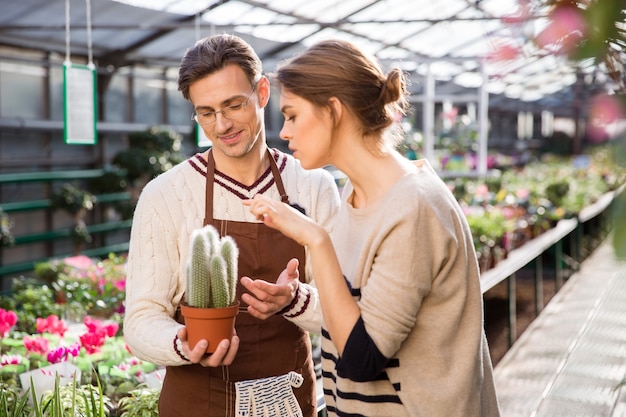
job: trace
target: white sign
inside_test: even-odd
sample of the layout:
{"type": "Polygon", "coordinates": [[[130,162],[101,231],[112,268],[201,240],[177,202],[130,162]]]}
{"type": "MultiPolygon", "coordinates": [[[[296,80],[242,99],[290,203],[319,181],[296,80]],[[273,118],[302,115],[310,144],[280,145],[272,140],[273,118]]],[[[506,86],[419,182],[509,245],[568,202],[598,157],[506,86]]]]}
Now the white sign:
{"type": "Polygon", "coordinates": [[[97,141],[97,131],[96,127],[97,115],[97,107],[96,72],[93,66],[78,65],[69,63],[65,63],[64,68],[64,139],[67,144],[95,144],[97,141]]]}

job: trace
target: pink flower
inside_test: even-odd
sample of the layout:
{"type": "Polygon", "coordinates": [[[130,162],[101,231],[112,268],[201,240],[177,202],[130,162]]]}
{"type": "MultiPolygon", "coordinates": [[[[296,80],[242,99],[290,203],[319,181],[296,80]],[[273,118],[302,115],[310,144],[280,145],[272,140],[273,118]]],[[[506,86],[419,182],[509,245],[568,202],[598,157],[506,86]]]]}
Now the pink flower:
{"type": "Polygon", "coordinates": [[[495,62],[503,62],[510,61],[514,60],[522,55],[521,47],[509,43],[500,42],[494,46],[492,50],[488,53],[487,60],[495,62]]]}
{"type": "Polygon", "coordinates": [[[530,192],[528,189],[518,189],[516,192],[517,199],[524,200],[528,199],[530,192]]]}
{"type": "Polygon", "coordinates": [[[112,322],[108,324],[104,325],[100,320],[93,319],[88,316],[84,318],[84,323],[87,327],[89,332],[96,333],[102,333],[106,336],[111,337],[115,336],[119,328],[119,326],[116,322],[112,322]]]}
{"type": "Polygon", "coordinates": [[[511,207],[503,207],[502,210],[501,210],[505,218],[505,219],[509,220],[514,218],[515,214],[515,209],[511,207]]]}
{"type": "Polygon", "coordinates": [[[119,280],[114,282],[115,287],[120,291],[125,291],[125,279],[121,279],[119,280]]]}
{"type": "Polygon", "coordinates": [[[91,354],[99,352],[105,340],[105,336],[103,333],[87,332],[79,337],[81,345],[86,350],[88,354],[91,354]]]}
{"type": "Polygon", "coordinates": [[[0,308],[0,337],[6,337],[10,329],[16,324],[17,320],[17,316],[15,312],[10,310],[8,311],[0,308]]]}
{"type": "Polygon", "coordinates": [[[49,340],[43,337],[36,337],[32,338],[29,336],[25,336],[23,339],[23,343],[26,348],[29,352],[37,353],[43,355],[45,355],[49,350],[49,340]]]}
{"type": "Polygon", "coordinates": [[[486,184],[479,184],[476,188],[476,194],[480,196],[484,197],[488,196],[489,192],[488,188],[486,184]]]}
{"type": "Polygon", "coordinates": [[[64,321],[59,319],[57,315],[49,315],[47,319],[39,318],[36,319],[36,326],[39,333],[49,332],[49,333],[58,335],[62,338],[68,329],[67,325],[64,321]]]}
{"type": "Polygon", "coordinates": [[[88,330],[88,332],[79,337],[81,344],[89,354],[100,351],[100,347],[104,344],[106,337],[114,337],[120,326],[115,322],[104,325],[100,320],[93,319],[88,316],[84,318],[84,323],[88,330]]]}
{"type": "Polygon", "coordinates": [[[2,355],[0,361],[0,368],[1,366],[12,365],[16,365],[22,363],[23,358],[19,355],[2,355]]]}
{"type": "Polygon", "coordinates": [[[70,356],[75,357],[79,355],[81,347],[79,343],[77,342],[75,342],[67,348],[69,355],[72,355],[70,356]]]}
{"type": "Polygon", "coordinates": [[[85,255],[77,255],[79,256],[68,257],[63,259],[63,263],[74,268],[82,270],[86,270],[93,265],[93,260],[85,255]]]}
{"type": "Polygon", "coordinates": [[[62,346],[53,349],[48,353],[47,358],[48,361],[53,364],[67,360],[69,356],[76,357],[80,352],[80,344],[77,342],[68,347],[62,346]]]}
{"type": "Polygon", "coordinates": [[[554,52],[567,54],[572,51],[585,34],[586,30],[586,24],[581,11],[575,7],[565,6],[554,8],[549,17],[550,21],[547,26],[535,39],[539,47],[554,52]]]}
{"type": "Polygon", "coordinates": [[[57,348],[54,348],[48,352],[47,359],[51,364],[54,364],[60,362],[66,361],[68,356],[68,352],[66,347],[62,346],[61,346],[57,348]]]}
{"type": "Polygon", "coordinates": [[[611,126],[618,122],[626,117],[626,111],[619,99],[612,95],[601,94],[592,98],[590,105],[589,118],[588,133],[591,140],[596,143],[608,139],[611,135],[611,126]]]}

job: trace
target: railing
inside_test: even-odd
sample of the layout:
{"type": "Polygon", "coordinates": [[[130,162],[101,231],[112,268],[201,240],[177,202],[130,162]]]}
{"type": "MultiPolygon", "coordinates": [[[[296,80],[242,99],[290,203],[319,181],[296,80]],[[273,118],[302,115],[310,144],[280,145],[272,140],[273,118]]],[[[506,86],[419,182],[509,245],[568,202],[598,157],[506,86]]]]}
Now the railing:
{"type": "Polygon", "coordinates": [[[483,294],[501,282],[506,281],[507,287],[507,305],[508,335],[509,347],[513,344],[517,336],[516,283],[516,273],[534,261],[535,265],[534,285],[535,289],[535,311],[538,315],[544,305],[543,282],[543,261],[542,256],[545,252],[554,247],[555,253],[555,292],[560,289],[565,280],[564,265],[568,265],[573,270],[577,269],[582,259],[582,255],[584,228],[590,226],[587,232],[592,235],[599,234],[606,235],[610,228],[611,213],[607,213],[616,197],[625,190],[623,184],[619,189],[606,193],[595,203],[585,208],[575,218],[560,220],[556,226],[509,253],[506,259],[502,260],[495,267],[481,273],[481,287],[483,294]],[[570,254],[565,254],[564,249],[564,241],[569,238],[570,244],[570,254]]]}
{"type": "MultiPolygon", "coordinates": [[[[82,180],[102,177],[108,171],[101,169],[87,169],[82,170],[48,171],[20,173],[8,173],[0,174],[0,185],[7,184],[82,180]]],[[[14,238],[16,246],[44,242],[50,242],[60,239],[70,239],[73,235],[73,227],[65,227],[52,230],[18,235],[14,238]]],[[[6,213],[12,213],[27,212],[52,209],[52,202],[48,198],[35,200],[8,202],[0,204],[0,208],[6,213]]],[[[37,263],[49,260],[50,256],[34,256],[31,260],[7,264],[0,247],[0,278],[15,274],[33,270],[37,263]]],[[[132,220],[117,220],[87,225],[86,230],[91,235],[102,235],[107,233],[130,229],[132,220]]],[[[120,253],[128,251],[128,242],[124,242],[85,249],[80,252],[88,256],[99,257],[106,256],[110,253],[120,253]]],[[[128,191],[95,195],[97,205],[128,201],[131,197],[128,191]]],[[[58,257],[70,256],[70,253],[58,257]]]]}

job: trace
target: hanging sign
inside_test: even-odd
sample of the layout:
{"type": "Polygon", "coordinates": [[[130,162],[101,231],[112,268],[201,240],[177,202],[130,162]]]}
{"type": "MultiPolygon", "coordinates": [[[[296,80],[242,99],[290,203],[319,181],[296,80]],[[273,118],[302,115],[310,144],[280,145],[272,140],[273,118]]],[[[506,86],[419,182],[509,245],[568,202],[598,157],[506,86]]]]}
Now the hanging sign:
{"type": "Polygon", "coordinates": [[[64,139],[66,144],[83,144],[92,145],[97,143],[97,131],[96,124],[97,120],[96,71],[94,65],[79,65],[66,62],[64,65],[64,139]]]}

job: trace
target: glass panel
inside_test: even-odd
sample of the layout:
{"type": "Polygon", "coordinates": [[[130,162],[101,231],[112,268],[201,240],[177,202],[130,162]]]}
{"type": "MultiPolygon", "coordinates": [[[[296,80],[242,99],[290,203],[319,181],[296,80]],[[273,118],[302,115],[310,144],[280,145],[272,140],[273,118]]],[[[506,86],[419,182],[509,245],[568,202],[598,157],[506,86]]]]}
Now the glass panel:
{"type": "Polygon", "coordinates": [[[162,72],[143,68],[136,68],[134,73],[133,94],[134,118],[133,122],[152,124],[161,124],[165,121],[162,119],[162,110],[164,82],[162,79],[162,72]]]}
{"type": "Polygon", "coordinates": [[[167,75],[167,81],[165,85],[167,97],[168,120],[166,122],[173,125],[192,125],[190,118],[192,111],[192,107],[191,103],[184,99],[181,92],[178,89],[178,84],[177,80],[178,74],[178,68],[169,68],[166,73],[167,75]]]}
{"type": "Polygon", "coordinates": [[[50,119],[53,120],[63,121],[64,116],[63,113],[63,71],[62,67],[58,67],[51,67],[49,76],[50,90],[50,119]]]}
{"type": "Polygon", "coordinates": [[[43,87],[44,83],[45,69],[41,67],[27,64],[0,61],[0,90],[2,93],[0,100],[0,116],[7,117],[14,117],[38,119],[43,117],[44,104],[41,99],[44,95],[43,87]]]}
{"type": "Polygon", "coordinates": [[[107,122],[127,122],[128,104],[128,75],[115,74],[110,81],[105,92],[103,101],[104,111],[104,120],[107,122]]]}

